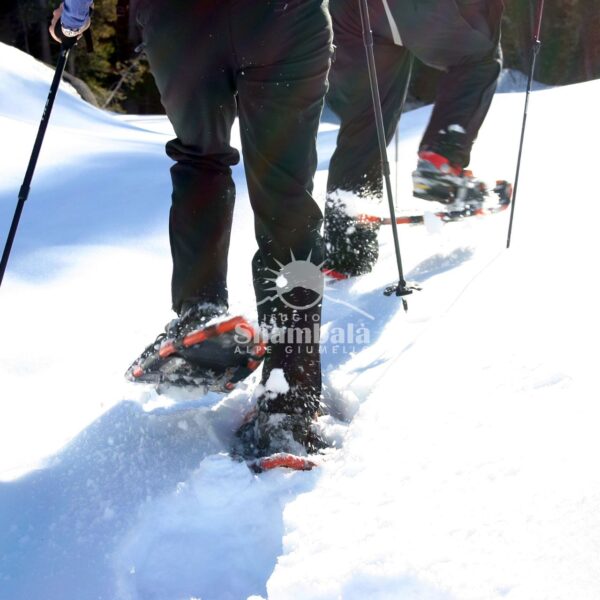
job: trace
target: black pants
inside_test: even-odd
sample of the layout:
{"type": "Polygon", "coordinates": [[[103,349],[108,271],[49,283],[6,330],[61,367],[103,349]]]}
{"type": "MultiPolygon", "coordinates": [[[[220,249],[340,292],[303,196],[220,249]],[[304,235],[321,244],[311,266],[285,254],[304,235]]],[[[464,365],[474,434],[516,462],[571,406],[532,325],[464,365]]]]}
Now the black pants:
{"type": "MultiPolygon", "coordinates": [[[[391,141],[400,116],[399,110],[408,71],[408,51],[427,64],[444,71],[438,86],[434,109],[421,143],[421,148],[438,152],[455,164],[466,166],[469,162],[471,148],[491,103],[501,66],[499,42],[502,7],[501,0],[369,0],[369,11],[374,38],[374,48],[387,142],[391,141]]],[[[362,32],[358,0],[330,0],[336,55],[331,71],[327,102],[342,120],[336,148],[329,171],[328,191],[345,190],[364,196],[382,197],[381,169],[362,32]]]]}
{"type": "MultiPolygon", "coordinates": [[[[442,70],[433,111],[419,149],[437,152],[459,166],[467,166],[471,149],[492,100],[501,66],[501,56],[499,43],[502,0],[369,0],[369,13],[374,39],[374,50],[387,144],[391,141],[400,117],[400,107],[409,71],[409,51],[426,64],[442,70]]],[[[327,102],[341,119],[336,149],[332,157],[328,177],[324,235],[328,251],[327,266],[352,276],[370,272],[378,257],[377,224],[359,223],[347,213],[344,203],[335,192],[348,192],[360,198],[378,201],[383,196],[382,173],[358,0],[330,0],[336,55],[331,71],[327,102]]]]}
{"type": "MultiPolygon", "coordinates": [[[[144,0],[137,13],[151,68],[165,109],[178,137],[167,144],[167,154],[176,161],[171,170],[173,190],[169,229],[173,264],[172,293],[174,311],[180,312],[183,305],[204,302],[227,305],[227,260],[235,193],[230,167],[239,161],[239,154],[230,144],[230,133],[235,117],[239,116],[243,157],[259,249],[253,261],[255,289],[261,321],[282,324],[301,321],[320,323],[320,302],[303,311],[307,291],[300,286],[287,295],[273,295],[273,277],[293,256],[319,264],[323,259],[322,214],[311,194],[316,163],[316,137],[331,56],[331,23],[322,0],[197,0],[144,0]]],[[[283,368],[291,388],[318,397],[321,383],[318,343],[314,339],[288,348],[275,343],[265,361],[264,379],[273,368],[283,368]]]]}

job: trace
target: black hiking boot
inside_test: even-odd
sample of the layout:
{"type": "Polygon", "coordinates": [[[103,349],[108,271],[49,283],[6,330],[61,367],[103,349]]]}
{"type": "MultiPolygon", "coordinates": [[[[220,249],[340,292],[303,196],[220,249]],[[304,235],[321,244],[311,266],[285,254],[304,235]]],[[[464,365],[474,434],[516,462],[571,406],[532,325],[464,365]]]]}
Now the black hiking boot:
{"type": "Polygon", "coordinates": [[[326,200],[324,236],[326,252],[325,272],[339,278],[362,275],[370,272],[377,261],[379,255],[378,232],[380,225],[380,219],[369,219],[366,215],[373,211],[374,201],[349,192],[341,191],[328,193],[326,200]]]}

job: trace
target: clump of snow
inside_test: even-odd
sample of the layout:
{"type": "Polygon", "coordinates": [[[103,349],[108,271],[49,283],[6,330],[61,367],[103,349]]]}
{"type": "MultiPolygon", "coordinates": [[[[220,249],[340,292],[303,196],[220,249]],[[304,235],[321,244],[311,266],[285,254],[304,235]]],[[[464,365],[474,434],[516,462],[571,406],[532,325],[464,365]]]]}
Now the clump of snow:
{"type": "MultiPolygon", "coordinates": [[[[381,198],[365,197],[361,197],[355,193],[344,190],[336,190],[328,194],[329,199],[335,204],[336,209],[350,217],[358,217],[362,215],[377,216],[384,216],[387,205],[381,202],[381,198]]],[[[350,228],[347,233],[350,234],[354,231],[350,228]]]]}
{"type": "Polygon", "coordinates": [[[447,131],[450,132],[454,132],[464,134],[466,133],[465,129],[459,124],[452,124],[448,126],[447,131]]]}
{"type": "Polygon", "coordinates": [[[282,369],[277,368],[272,370],[269,375],[269,377],[264,385],[266,390],[274,394],[285,394],[289,391],[290,387],[285,377],[285,375],[282,369]]]}

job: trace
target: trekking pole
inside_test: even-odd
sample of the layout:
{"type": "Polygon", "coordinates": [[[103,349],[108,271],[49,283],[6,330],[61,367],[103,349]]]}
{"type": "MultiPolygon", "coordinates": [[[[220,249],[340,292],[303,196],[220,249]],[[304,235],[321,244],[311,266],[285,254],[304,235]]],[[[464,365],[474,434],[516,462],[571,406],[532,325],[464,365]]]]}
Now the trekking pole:
{"type": "Polygon", "coordinates": [[[404,111],[411,80],[414,62],[414,55],[409,52],[409,65],[404,88],[403,95],[399,111],[399,118],[394,135],[395,157],[395,199],[396,197],[395,206],[398,209],[398,173],[399,151],[399,129],[401,117],[404,111]]]}
{"type": "Polygon", "coordinates": [[[28,197],[32,180],[55,99],[62,76],[67,63],[70,47],[61,46],[60,52],[53,79],[43,113],[29,162],[23,182],[18,194],[18,201],[4,249],[0,265],[0,286],[3,279],[23,209],[25,203],[28,197]]]}
{"type": "Polygon", "coordinates": [[[394,137],[395,159],[395,168],[394,172],[395,182],[394,190],[395,194],[395,208],[398,209],[398,178],[399,146],[399,123],[396,127],[394,137]]]}
{"type": "Polygon", "coordinates": [[[401,297],[405,312],[408,306],[405,296],[409,295],[420,288],[415,285],[407,285],[404,276],[396,220],[391,182],[390,170],[387,152],[386,141],[381,102],[378,86],[373,46],[373,38],[368,11],[367,0],[359,0],[359,6],[363,33],[363,37],[367,58],[367,63],[377,131],[377,135],[390,214],[398,272],[398,283],[386,288],[384,294],[388,296],[395,295],[401,297]]]}
{"type": "Polygon", "coordinates": [[[544,0],[539,0],[531,51],[531,61],[526,91],[523,119],[520,140],[517,163],[515,178],[513,189],[512,202],[507,240],[506,249],[510,248],[513,223],[520,169],[528,110],[529,98],[532,86],[537,56],[540,50],[541,44],[540,38],[542,19],[544,7],[544,0]]]}

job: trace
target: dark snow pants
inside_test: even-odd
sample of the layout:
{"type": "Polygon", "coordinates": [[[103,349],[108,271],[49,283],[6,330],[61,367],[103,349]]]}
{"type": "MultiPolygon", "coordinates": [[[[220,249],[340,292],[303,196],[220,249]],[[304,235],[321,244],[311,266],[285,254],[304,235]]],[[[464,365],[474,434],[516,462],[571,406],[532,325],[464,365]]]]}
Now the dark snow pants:
{"type": "MultiPolygon", "coordinates": [[[[501,54],[499,44],[502,0],[369,0],[369,12],[374,38],[374,48],[387,140],[391,141],[400,116],[399,110],[408,71],[408,50],[424,63],[443,71],[438,87],[435,105],[420,148],[438,152],[454,163],[465,167],[469,162],[471,148],[489,108],[501,67],[501,54]]],[[[336,52],[330,75],[330,88],[326,101],[342,120],[336,150],[331,160],[328,183],[328,191],[339,189],[380,198],[382,191],[381,169],[360,17],[357,0],[330,0],[336,52]]]]}
{"type": "MultiPolygon", "coordinates": [[[[323,261],[322,214],[311,195],[316,164],[316,135],[326,89],[332,49],[330,17],[322,0],[143,0],[137,14],[149,62],[167,114],[178,137],[167,144],[167,154],[176,162],[171,171],[173,189],[169,228],[173,265],[172,294],[174,311],[180,312],[185,305],[202,302],[227,305],[227,261],[235,194],[231,166],[239,162],[239,154],[230,144],[230,133],[235,117],[239,116],[243,157],[258,246],[252,265],[260,321],[287,327],[320,324],[321,304],[310,290],[299,287],[282,297],[273,292],[274,280],[283,264],[309,257],[314,266],[323,261]]],[[[318,398],[321,387],[319,341],[305,336],[300,344],[272,344],[264,363],[263,382],[273,368],[283,368],[290,387],[304,398],[318,398]]],[[[277,408],[285,411],[305,409],[287,394],[288,405],[277,408]]]]}

